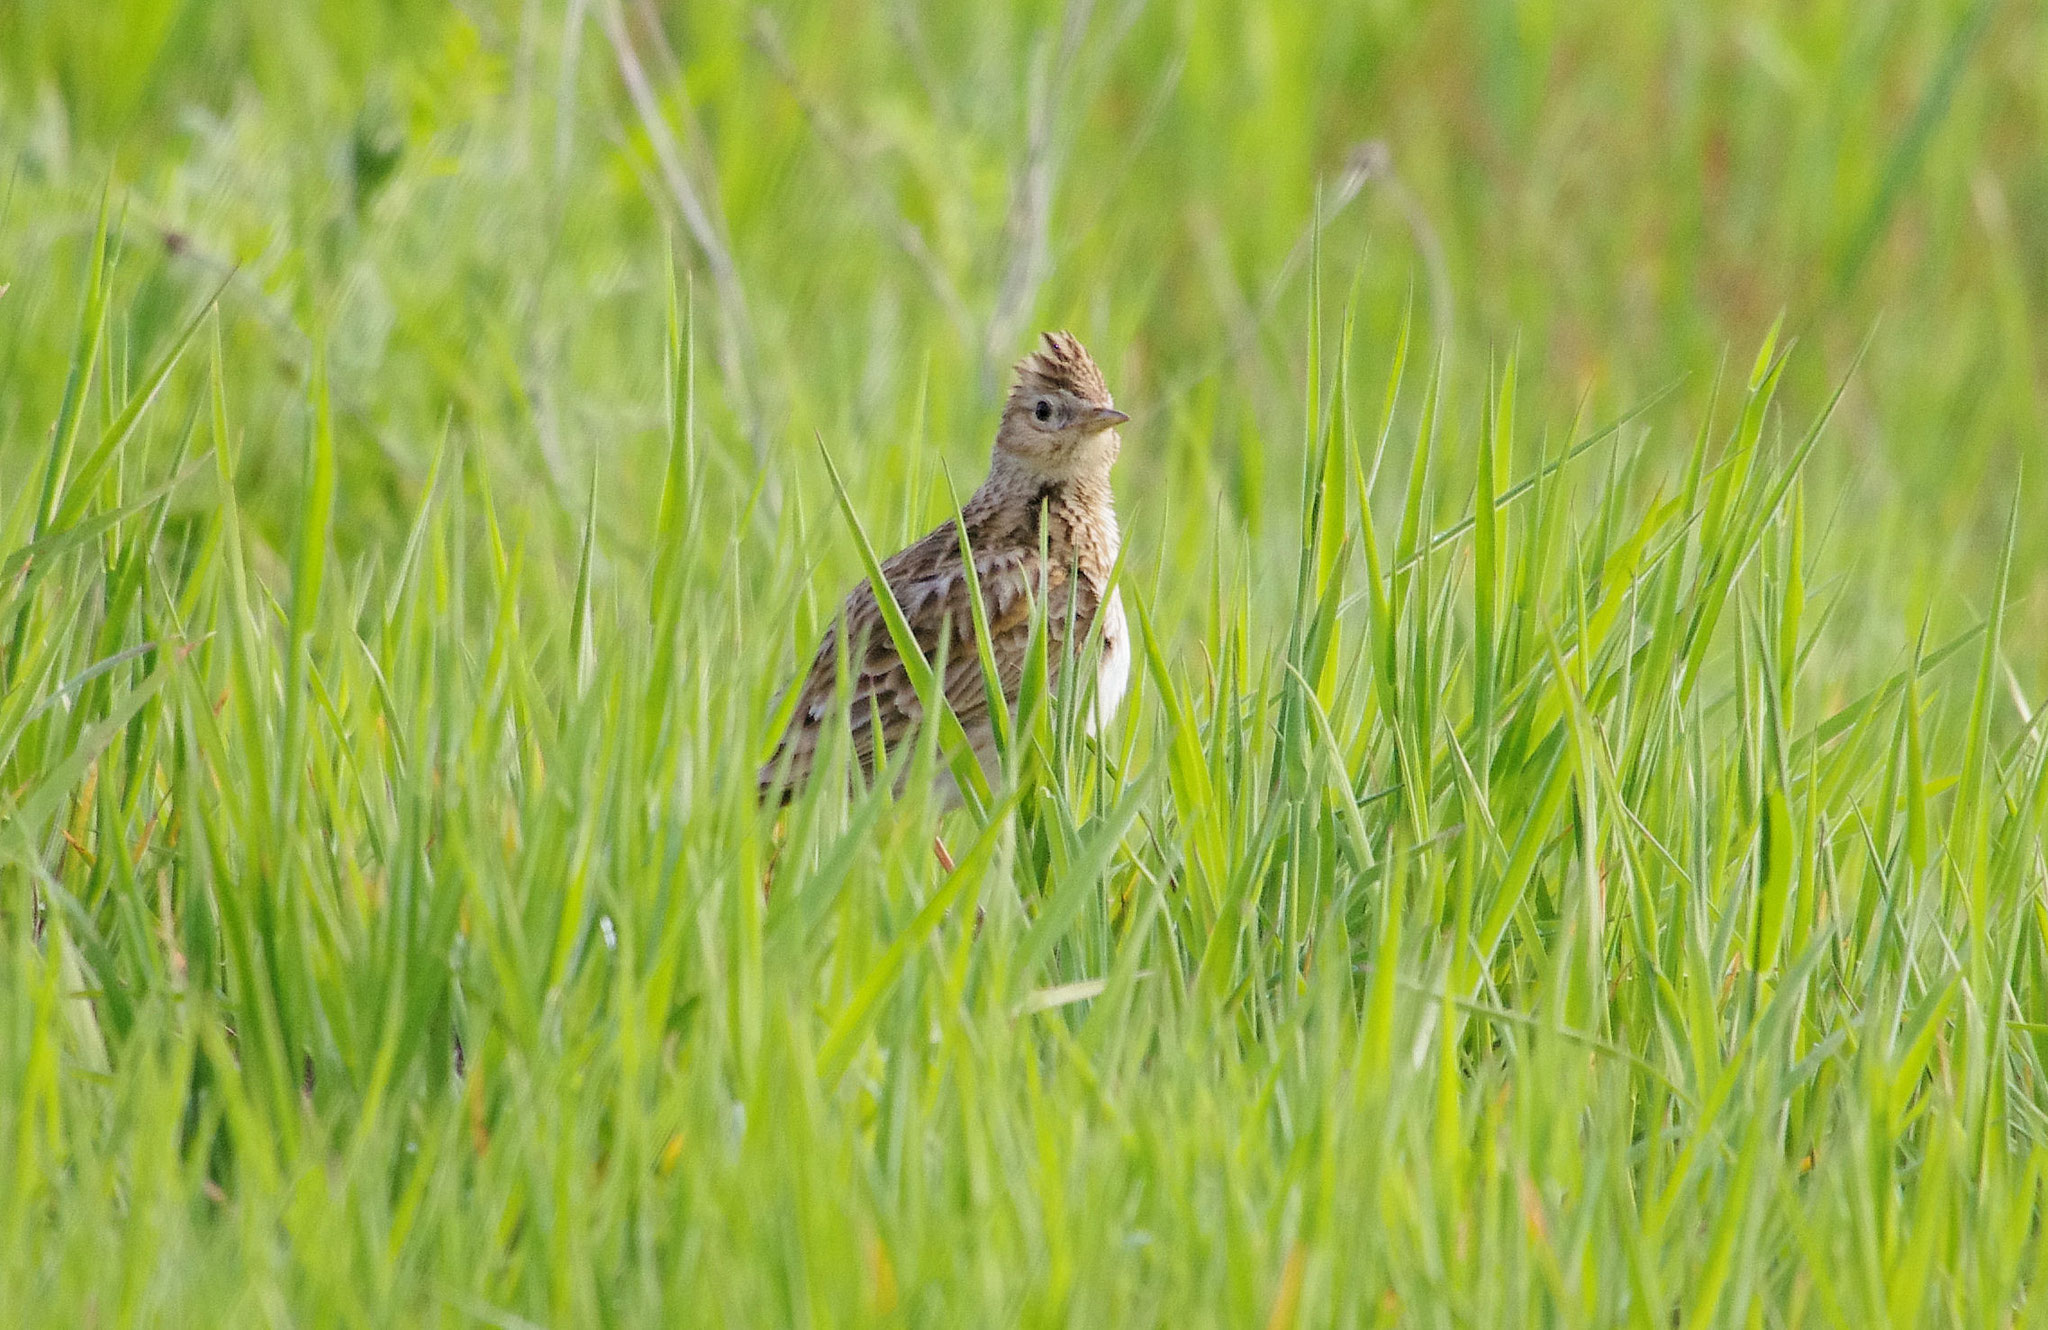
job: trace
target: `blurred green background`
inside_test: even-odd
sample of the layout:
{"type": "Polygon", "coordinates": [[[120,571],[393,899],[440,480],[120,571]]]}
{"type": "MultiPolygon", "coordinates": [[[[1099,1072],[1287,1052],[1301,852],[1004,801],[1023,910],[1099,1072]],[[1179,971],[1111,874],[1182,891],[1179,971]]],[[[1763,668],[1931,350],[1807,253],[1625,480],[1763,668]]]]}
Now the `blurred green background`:
{"type": "Polygon", "coordinates": [[[0,1321],[28,1286],[64,1321],[624,1323],[690,1308],[725,1322],[1201,1324],[1622,1319],[1641,1325],[1961,1322],[2043,1286],[2048,934],[2039,829],[2048,819],[2048,527],[2042,344],[2048,301],[2048,9],[2018,0],[1241,4],[1215,0],[746,5],[635,0],[0,0],[0,1086],[0,1321]],[[1007,366],[1048,327],[1079,334],[1132,417],[1117,478],[1131,600],[1159,629],[1119,738],[1024,769],[996,851],[939,885],[930,813],[813,797],[772,827],[749,783],[775,693],[860,567],[818,451],[830,447],[864,528],[884,550],[928,528],[982,472],[1007,366]],[[1383,468],[1305,542],[1309,414],[1345,373],[1358,457],[1373,457],[1388,370],[1407,318],[1415,329],[1383,468]],[[1494,479],[1520,479],[1608,420],[1629,422],[1481,537],[1489,394],[1513,358],[1520,394],[1494,479]],[[73,377],[102,206],[113,259],[97,373],[73,377]],[[1736,422],[1772,327],[1792,350],[1752,455],[1736,422]],[[53,536],[38,497],[57,421],[83,422],[53,536]],[[694,432],[667,360],[674,289],[691,318],[694,432]],[[941,909],[964,881],[990,906],[988,935],[941,909]],[[1841,400],[1795,484],[1792,451],[1840,387],[1841,400]],[[1990,610],[2010,518],[2012,595],[2001,635],[1990,610]],[[126,435],[149,366],[183,355],[126,435]],[[1922,631],[1958,651],[1909,671],[1922,631]],[[1688,457],[1715,469],[1678,502],[1688,457]]]}
{"type": "MultiPolygon", "coordinates": [[[[1530,420],[1561,432],[1578,402],[1600,420],[1678,385],[1644,427],[1674,456],[1696,424],[1724,360],[1741,369],[1776,317],[1798,343],[1784,398],[1799,429],[1870,344],[1816,461],[1825,544],[1884,590],[1886,610],[1858,627],[1897,647],[1922,607],[1984,592],[1988,551],[2043,424],[2040,322],[2048,288],[2048,15],[2018,3],[1283,5],[1213,3],[657,5],[612,0],[443,4],[17,0],[0,12],[0,137],[10,181],[0,254],[12,285],[0,324],[0,454],[18,475],[56,409],[74,312],[97,193],[111,179],[120,223],[121,346],[138,358],[232,267],[221,307],[249,432],[245,502],[276,519],[298,441],[309,339],[329,341],[344,463],[340,541],[357,553],[397,539],[443,425],[480,440],[509,485],[572,495],[593,455],[608,479],[604,519],[618,550],[644,549],[652,496],[629,479],[657,464],[664,245],[672,240],[703,305],[715,456],[742,501],[761,461],[776,478],[813,468],[815,430],[874,466],[909,475],[928,438],[963,481],[979,466],[1000,373],[1038,326],[1074,326],[1139,418],[1122,475],[1137,530],[1198,507],[1262,528],[1292,506],[1294,463],[1245,444],[1300,436],[1308,235],[1320,201],[1331,306],[1357,288],[1359,372],[1376,381],[1407,301],[1465,389],[1518,347],[1530,420]]],[[[2043,524],[2023,524],[2021,642],[2048,631],[2043,524]]]]}

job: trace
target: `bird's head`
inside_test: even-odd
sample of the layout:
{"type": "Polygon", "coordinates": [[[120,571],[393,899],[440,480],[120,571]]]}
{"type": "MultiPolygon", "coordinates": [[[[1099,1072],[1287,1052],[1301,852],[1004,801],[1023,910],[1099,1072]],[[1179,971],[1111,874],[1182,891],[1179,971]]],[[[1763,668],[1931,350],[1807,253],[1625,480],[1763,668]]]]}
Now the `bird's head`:
{"type": "Polygon", "coordinates": [[[1042,345],[1019,361],[996,438],[996,450],[1039,476],[1061,480],[1090,472],[1106,472],[1121,447],[1116,427],[1130,418],[1116,410],[1101,371],[1075,337],[1062,331],[1043,334],[1042,345]]]}

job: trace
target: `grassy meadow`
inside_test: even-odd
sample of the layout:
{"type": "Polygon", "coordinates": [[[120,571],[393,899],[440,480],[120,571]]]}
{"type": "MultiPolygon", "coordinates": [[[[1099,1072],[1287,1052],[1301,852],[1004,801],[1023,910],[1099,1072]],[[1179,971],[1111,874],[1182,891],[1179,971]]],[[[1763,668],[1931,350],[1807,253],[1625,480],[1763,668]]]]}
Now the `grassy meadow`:
{"type": "MultiPolygon", "coordinates": [[[[0,6],[0,1323],[30,1325],[2006,1326],[2048,1315],[2048,13],[1998,0],[1473,0],[701,3],[657,0],[16,0],[0,6]],[[864,563],[949,518],[984,468],[1007,368],[1043,327],[1079,334],[1131,416],[1117,478],[1137,663],[1119,722],[1092,740],[1054,677],[1027,681],[1001,779],[967,810],[820,781],[780,817],[755,806],[782,689],[864,563]]],[[[946,761],[936,725],[897,761],[946,761]]]]}

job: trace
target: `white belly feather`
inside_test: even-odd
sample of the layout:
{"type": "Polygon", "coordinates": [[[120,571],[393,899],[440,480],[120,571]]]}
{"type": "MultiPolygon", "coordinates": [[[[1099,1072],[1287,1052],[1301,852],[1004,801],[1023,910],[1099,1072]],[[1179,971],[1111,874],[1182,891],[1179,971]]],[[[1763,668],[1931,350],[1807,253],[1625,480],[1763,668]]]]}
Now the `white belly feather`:
{"type": "Polygon", "coordinates": [[[1117,713],[1127,688],[1131,661],[1131,647],[1127,623],[1119,590],[1113,590],[1101,614],[1102,631],[1096,693],[1092,715],[1088,718],[1087,731],[1091,736],[1104,731],[1117,713]]]}

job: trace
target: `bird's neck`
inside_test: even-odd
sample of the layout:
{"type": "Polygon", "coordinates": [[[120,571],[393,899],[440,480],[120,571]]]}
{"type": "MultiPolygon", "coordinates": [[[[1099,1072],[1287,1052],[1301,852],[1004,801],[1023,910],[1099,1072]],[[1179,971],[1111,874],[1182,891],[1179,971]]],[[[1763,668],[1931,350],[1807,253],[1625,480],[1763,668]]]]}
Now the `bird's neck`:
{"type": "Polygon", "coordinates": [[[1121,541],[1107,466],[1052,473],[997,452],[988,478],[973,497],[964,515],[970,531],[985,530],[1001,539],[1033,547],[1043,541],[1056,564],[1077,563],[1091,580],[1101,583],[1116,560],[1121,541]]]}
{"type": "Polygon", "coordinates": [[[1025,500],[1053,503],[1091,517],[1100,514],[1114,527],[1113,491],[1108,466],[1088,466],[1054,471],[1028,464],[999,449],[994,453],[989,474],[975,497],[997,506],[1025,500]]]}

